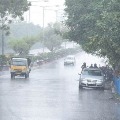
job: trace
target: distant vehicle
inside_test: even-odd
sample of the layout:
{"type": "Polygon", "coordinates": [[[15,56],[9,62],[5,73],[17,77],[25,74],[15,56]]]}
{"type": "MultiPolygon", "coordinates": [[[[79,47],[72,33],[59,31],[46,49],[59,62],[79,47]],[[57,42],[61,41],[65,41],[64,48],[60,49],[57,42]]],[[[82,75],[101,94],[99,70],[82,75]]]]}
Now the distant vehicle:
{"type": "Polygon", "coordinates": [[[30,66],[31,60],[28,58],[23,58],[13,57],[12,59],[11,57],[10,63],[10,67],[11,79],[15,78],[15,76],[25,76],[25,78],[28,78],[29,76],[29,74],[31,70],[30,66]]]}
{"type": "Polygon", "coordinates": [[[80,75],[79,82],[79,88],[88,87],[96,88],[100,88],[104,89],[104,81],[105,83],[104,75],[100,69],[98,68],[86,68],[82,70],[81,74],[78,75],[80,75]]]}
{"type": "Polygon", "coordinates": [[[75,61],[75,56],[74,55],[71,55],[67,56],[64,60],[64,65],[75,65],[76,59],[75,61]]]}

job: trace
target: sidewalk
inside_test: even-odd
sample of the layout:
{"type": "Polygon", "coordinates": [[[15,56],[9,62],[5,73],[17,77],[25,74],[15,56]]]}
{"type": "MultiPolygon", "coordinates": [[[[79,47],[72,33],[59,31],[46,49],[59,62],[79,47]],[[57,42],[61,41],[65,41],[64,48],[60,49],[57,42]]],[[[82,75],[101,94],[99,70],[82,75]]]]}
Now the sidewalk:
{"type": "Polygon", "coordinates": [[[113,99],[114,98],[120,101],[120,96],[116,91],[115,85],[114,84],[112,80],[111,83],[111,91],[113,95],[113,99]]]}

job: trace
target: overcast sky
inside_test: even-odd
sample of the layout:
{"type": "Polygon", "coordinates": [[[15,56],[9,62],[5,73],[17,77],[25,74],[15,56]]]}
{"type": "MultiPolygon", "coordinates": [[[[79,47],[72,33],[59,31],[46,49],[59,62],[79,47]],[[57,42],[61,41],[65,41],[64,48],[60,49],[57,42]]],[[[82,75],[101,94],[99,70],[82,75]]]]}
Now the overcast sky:
{"type": "MultiPolygon", "coordinates": [[[[46,6],[44,12],[44,26],[48,26],[46,25],[51,22],[55,22],[56,20],[58,21],[61,19],[59,18],[63,16],[63,14],[64,4],[65,0],[48,0],[48,2],[42,2],[46,0],[28,0],[31,1],[40,1],[38,2],[32,2],[32,6],[30,8],[30,22],[34,22],[32,23],[37,24],[41,26],[42,28],[43,24],[43,7],[41,6],[46,6]]],[[[29,12],[28,12],[23,16],[25,16],[25,20],[29,22],[29,12]]]]}

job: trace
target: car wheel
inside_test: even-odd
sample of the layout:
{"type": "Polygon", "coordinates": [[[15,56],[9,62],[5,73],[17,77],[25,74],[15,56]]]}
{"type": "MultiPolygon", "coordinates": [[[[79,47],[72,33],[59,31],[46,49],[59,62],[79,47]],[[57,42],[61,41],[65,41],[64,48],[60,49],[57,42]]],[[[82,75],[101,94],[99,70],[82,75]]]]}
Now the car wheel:
{"type": "Polygon", "coordinates": [[[82,89],[83,88],[80,84],[79,87],[79,89],[82,89]]]}
{"type": "Polygon", "coordinates": [[[29,72],[27,75],[28,79],[29,77],[29,72]]]}
{"type": "Polygon", "coordinates": [[[80,83],[79,81],[79,89],[82,89],[83,88],[81,84],[80,83]]]}
{"type": "Polygon", "coordinates": [[[28,76],[28,75],[26,72],[25,77],[26,80],[28,76]]]}
{"type": "Polygon", "coordinates": [[[11,74],[11,79],[14,79],[15,77],[15,76],[12,72],[11,74]]]}

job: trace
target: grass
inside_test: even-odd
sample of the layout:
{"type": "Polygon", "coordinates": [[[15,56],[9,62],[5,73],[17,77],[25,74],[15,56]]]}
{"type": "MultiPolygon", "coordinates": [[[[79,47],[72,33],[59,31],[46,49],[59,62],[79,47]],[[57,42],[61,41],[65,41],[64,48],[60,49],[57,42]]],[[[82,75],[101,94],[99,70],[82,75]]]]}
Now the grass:
{"type": "Polygon", "coordinates": [[[120,95],[116,93],[114,93],[113,96],[120,101],[120,95]]]}

